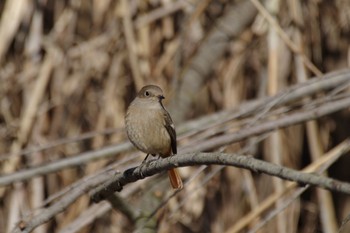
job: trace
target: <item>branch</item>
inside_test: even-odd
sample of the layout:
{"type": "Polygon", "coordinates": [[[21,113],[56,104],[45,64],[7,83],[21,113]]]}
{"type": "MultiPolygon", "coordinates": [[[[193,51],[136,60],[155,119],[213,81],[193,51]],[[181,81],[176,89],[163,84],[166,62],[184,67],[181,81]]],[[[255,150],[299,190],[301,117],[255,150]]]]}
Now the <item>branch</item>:
{"type": "Polygon", "coordinates": [[[80,184],[69,192],[69,195],[64,196],[60,201],[53,203],[49,208],[45,208],[38,214],[34,216],[28,215],[23,217],[19,224],[13,229],[12,233],[29,233],[33,230],[38,226],[48,221],[53,218],[56,214],[61,212],[65,210],[67,206],[71,204],[90,190],[100,184],[107,181],[111,177],[113,177],[119,172],[112,170],[105,173],[102,173],[92,178],[85,182],[80,182],[79,179],[80,184]]]}
{"type": "MultiPolygon", "coordinates": [[[[137,167],[126,170],[123,174],[118,174],[110,180],[98,187],[90,193],[93,201],[98,202],[105,199],[116,191],[121,191],[125,185],[175,167],[179,167],[199,165],[220,165],[233,166],[267,174],[288,180],[298,182],[299,184],[317,186],[326,189],[350,194],[350,183],[341,182],[327,177],[324,177],[309,173],[305,173],[250,157],[241,155],[215,152],[213,153],[198,153],[181,154],[163,159],[160,159],[143,164],[137,167]]],[[[350,147],[350,139],[345,142],[347,146],[346,151],[348,151],[350,147]]]]}
{"type": "MultiPolygon", "coordinates": [[[[244,103],[237,108],[205,116],[195,120],[190,121],[179,126],[177,131],[181,134],[190,132],[194,133],[225,123],[234,119],[249,116],[261,110],[269,104],[275,103],[274,107],[278,107],[320,92],[341,86],[347,85],[350,81],[350,68],[338,71],[332,72],[326,74],[322,77],[309,80],[304,83],[295,85],[272,97],[268,97],[257,100],[244,103]]],[[[203,142],[190,145],[183,149],[183,152],[198,151],[204,151],[221,145],[238,141],[260,133],[265,133],[274,129],[278,126],[280,128],[289,126],[303,121],[317,118],[336,111],[340,110],[349,106],[345,101],[350,101],[345,99],[343,102],[334,104],[332,103],[324,107],[318,107],[327,111],[312,110],[315,112],[306,111],[294,115],[281,117],[275,122],[266,122],[252,127],[246,128],[242,131],[236,132],[232,134],[226,134],[220,137],[215,137],[203,142]],[[300,118],[299,117],[303,114],[307,114],[300,118]],[[294,119],[296,115],[298,119],[294,119]],[[327,109],[327,106],[332,107],[327,109]]],[[[1,174],[0,179],[0,186],[8,185],[15,182],[28,180],[34,177],[59,171],[67,168],[76,166],[99,159],[110,157],[128,150],[132,149],[131,143],[127,142],[121,142],[123,143],[93,151],[82,153],[71,157],[58,160],[32,168],[15,172],[10,174],[1,174]]]]}
{"type": "Polygon", "coordinates": [[[275,108],[300,100],[306,97],[310,97],[318,93],[342,86],[348,85],[350,82],[350,69],[344,69],[327,73],[323,76],[318,78],[314,77],[302,83],[296,84],[282,91],[276,95],[262,98],[243,103],[235,108],[211,114],[195,120],[189,121],[180,126],[177,131],[182,132],[189,129],[202,130],[206,129],[215,125],[221,124],[232,120],[249,116],[254,115],[254,113],[261,111],[269,104],[274,103],[275,108]]]}
{"type": "Polygon", "coordinates": [[[43,165],[24,170],[18,171],[13,173],[1,175],[0,180],[0,186],[8,185],[15,182],[28,180],[36,176],[44,175],[62,170],[62,169],[81,165],[87,162],[90,162],[95,160],[109,157],[114,156],[119,153],[132,149],[131,143],[127,142],[103,148],[98,150],[82,153],[78,155],[63,159],[54,161],[50,163],[44,164],[43,165]]]}
{"type": "Polygon", "coordinates": [[[279,129],[302,123],[307,121],[316,119],[347,108],[350,106],[350,97],[345,97],[345,98],[321,104],[320,106],[310,109],[305,109],[299,112],[286,115],[278,118],[280,119],[274,119],[259,123],[260,124],[250,127],[245,127],[240,130],[235,132],[214,137],[195,144],[196,145],[189,145],[183,148],[183,151],[187,152],[190,151],[205,151],[210,150],[217,147],[240,141],[247,138],[269,132],[279,129]]]}

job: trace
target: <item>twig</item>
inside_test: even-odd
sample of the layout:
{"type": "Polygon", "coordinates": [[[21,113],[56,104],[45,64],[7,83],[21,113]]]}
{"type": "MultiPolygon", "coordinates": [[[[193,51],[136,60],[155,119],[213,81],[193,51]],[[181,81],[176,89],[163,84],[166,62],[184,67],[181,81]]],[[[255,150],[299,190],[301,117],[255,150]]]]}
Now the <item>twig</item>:
{"type": "MultiPolygon", "coordinates": [[[[309,188],[310,188],[310,185],[305,186],[296,190],[287,198],[283,200],[282,205],[273,210],[264,217],[262,221],[253,227],[249,232],[250,233],[255,233],[269,221],[273,219],[278,213],[282,211],[286,208],[295,200],[309,188]]],[[[317,161],[324,159],[326,158],[324,157],[328,157],[330,158],[328,162],[324,164],[323,164],[317,173],[318,174],[324,173],[329,167],[331,165],[344,153],[344,149],[349,149],[348,145],[342,143],[339,145],[330,152],[328,153],[329,155],[320,156],[317,161]]],[[[288,185],[288,186],[285,190],[285,192],[290,189],[295,187],[294,183],[293,183],[288,185]]],[[[335,232],[334,228],[333,231],[325,231],[328,232],[335,232]]]]}
{"type": "MultiPolygon", "coordinates": [[[[299,188],[293,192],[290,196],[291,197],[286,198],[282,201],[282,205],[273,210],[264,217],[262,221],[253,227],[248,233],[252,233],[256,232],[262,227],[269,221],[273,219],[278,213],[282,211],[286,208],[295,200],[308,189],[310,188],[310,184],[306,186],[301,188],[299,188]]],[[[327,157],[331,158],[324,164],[318,170],[316,174],[321,174],[325,172],[333,163],[339,159],[339,157],[345,153],[344,149],[349,151],[349,145],[346,140],[344,142],[340,144],[334,148],[324,156],[320,156],[316,161],[318,161],[326,158],[327,157]]],[[[288,185],[285,190],[287,190],[290,188],[288,187],[293,188],[295,187],[294,183],[288,185]]],[[[329,232],[336,232],[334,231],[326,231],[329,232]]]]}
{"type": "MultiPolygon", "coordinates": [[[[317,186],[326,189],[350,194],[350,184],[329,178],[301,172],[288,168],[252,158],[252,157],[234,154],[218,153],[201,153],[196,153],[182,154],[155,161],[152,161],[147,164],[127,170],[122,174],[116,176],[104,184],[92,191],[90,195],[95,202],[99,202],[115,192],[122,190],[123,186],[130,183],[172,168],[178,167],[200,165],[206,164],[207,165],[211,164],[233,166],[251,170],[252,171],[259,172],[278,177],[284,179],[297,182],[303,185],[308,185],[317,186]]],[[[349,139],[346,143],[350,143],[349,139]]]]}
{"type": "Polygon", "coordinates": [[[95,219],[104,215],[109,211],[112,209],[110,203],[106,202],[101,202],[101,203],[93,205],[86,210],[76,219],[68,225],[59,230],[58,233],[74,233],[78,232],[85,226],[95,219]]]}
{"type": "Polygon", "coordinates": [[[128,150],[132,148],[131,143],[122,143],[117,145],[104,148],[99,150],[86,152],[79,155],[57,161],[33,168],[16,172],[6,175],[2,175],[0,178],[0,186],[4,186],[18,181],[22,181],[30,179],[36,176],[47,174],[61,170],[64,168],[69,168],[69,167],[81,165],[88,161],[92,161],[98,159],[114,156],[119,153],[128,150]]]}
{"type": "Polygon", "coordinates": [[[79,135],[55,140],[43,145],[32,146],[28,148],[26,148],[17,153],[10,153],[2,155],[0,155],[0,161],[15,157],[20,156],[37,153],[42,151],[47,150],[63,145],[71,143],[73,143],[85,140],[101,135],[108,135],[122,132],[122,128],[115,128],[111,129],[107,129],[102,131],[94,131],[86,133],[81,134],[79,135]]]}
{"type": "Polygon", "coordinates": [[[302,187],[295,191],[287,200],[285,199],[281,199],[280,201],[280,205],[278,205],[278,207],[272,211],[266,216],[264,217],[262,221],[261,221],[248,231],[248,233],[253,233],[258,232],[261,228],[263,226],[269,221],[273,218],[279,213],[283,211],[285,209],[293,202],[304,192],[311,186],[309,185],[304,186],[306,187],[302,187]]]}
{"type": "Polygon", "coordinates": [[[13,233],[28,233],[35,229],[38,226],[48,221],[52,218],[58,213],[62,212],[66,209],[68,205],[72,204],[72,203],[91,189],[95,187],[101,183],[116,175],[119,172],[113,171],[108,171],[110,172],[100,174],[100,175],[92,178],[87,182],[81,182],[79,186],[71,190],[71,192],[60,200],[60,201],[55,203],[48,208],[43,209],[43,211],[31,218],[31,216],[25,216],[18,225],[14,228],[13,233]]]}
{"type": "MultiPolygon", "coordinates": [[[[290,191],[296,187],[296,183],[288,183],[284,190],[281,192],[276,192],[268,197],[263,201],[259,205],[246,215],[238,221],[231,227],[225,232],[229,233],[236,233],[241,231],[247,226],[256,218],[269,208],[279,199],[290,191]]],[[[306,172],[308,173],[313,172],[324,169],[325,170],[337,161],[339,158],[350,150],[350,146],[346,140],[345,140],[330,151],[325,154],[320,158],[312,163],[302,170],[302,172],[306,172]]]]}
{"type": "Polygon", "coordinates": [[[324,104],[319,107],[302,111],[301,112],[288,115],[279,119],[266,121],[254,127],[248,128],[244,128],[237,132],[220,136],[215,137],[211,139],[200,142],[195,145],[191,145],[191,148],[187,147],[183,148],[183,151],[196,151],[200,150],[203,151],[218,147],[218,146],[225,145],[230,143],[237,142],[243,139],[247,138],[246,135],[252,136],[272,131],[278,129],[290,126],[296,124],[315,119],[340,110],[346,108],[350,106],[350,97],[340,100],[334,101],[324,104]]]}
{"type": "MultiPolygon", "coordinates": [[[[102,203],[95,204],[90,206],[87,210],[82,213],[75,219],[59,231],[59,233],[75,233],[77,232],[89,224],[91,224],[94,220],[100,216],[102,216],[112,209],[112,207],[110,203],[104,202],[100,202],[102,203]]],[[[140,185],[135,183],[131,185],[120,194],[120,198],[125,198],[125,202],[128,198],[129,197],[136,193],[140,191],[140,185]]],[[[120,211],[121,213],[125,215],[125,213],[121,211],[120,210],[119,206],[116,207],[118,208],[113,207],[115,211],[120,211]]],[[[130,206],[126,208],[130,209],[130,206]]],[[[126,205],[126,203],[121,204],[126,205]]],[[[71,194],[66,194],[69,195],[71,194]]]]}
{"type": "Polygon", "coordinates": [[[343,232],[346,225],[350,220],[350,214],[348,214],[345,219],[342,220],[341,225],[338,231],[338,233],[342,233],[343,232]]]}
{"type": "Polygon", "coordinates": [[[201,131],[219,124],[222,124],[231,120],[251,115],[258,111],[261,111],[272,103],[276,103],[273,107],[275,108],[292,102],[300,99],[320,92],[320,90],[324,91],[350,83],[350,69],[346,69],[328,73],[319,78],[313,78],[303,83],[300,83],[292,86],[274,96],[263,98],[243,104],[236,108],[210,115],[202,118],[187,122],[177,130],[182,133],[186,129],[194,129],[192,133],[201,131]]]}

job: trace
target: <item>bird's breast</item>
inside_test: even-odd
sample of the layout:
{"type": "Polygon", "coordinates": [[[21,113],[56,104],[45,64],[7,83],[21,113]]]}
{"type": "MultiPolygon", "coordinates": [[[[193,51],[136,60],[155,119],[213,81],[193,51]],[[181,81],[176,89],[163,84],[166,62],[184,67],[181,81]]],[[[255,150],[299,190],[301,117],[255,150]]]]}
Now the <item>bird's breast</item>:
{"type": "Polygon", "coordinates": [[[166,129],[164,125],[165,122],[163,112],[159,110],[153,109],[144,109],[134,108],[130,106],[127,113],[126,118],[126,130],[129,138],[132,143],[140,150],[146,153],[151,154],[158,154],[164,157],[170,155],[171,149],[171,140],[169,134],[166,129]]]}

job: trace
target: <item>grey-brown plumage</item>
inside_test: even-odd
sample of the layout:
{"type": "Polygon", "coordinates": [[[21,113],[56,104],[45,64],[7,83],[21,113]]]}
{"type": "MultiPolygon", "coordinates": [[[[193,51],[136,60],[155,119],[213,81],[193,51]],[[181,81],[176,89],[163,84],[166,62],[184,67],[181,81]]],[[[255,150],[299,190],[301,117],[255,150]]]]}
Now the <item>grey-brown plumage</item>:
{"type": "MultiPolygon", "coordinates": [[[[160,87],[153,85],[149,85],[142,88],[136,97],[129,106],[127,112],[125,120],[127,135],[134,146],[145,153],[153,155],[159,155],[162,157],[167,157],[177,153],[176,134],[172,120],[169,114],[165,109],[162,103],[164,98],[162,89],[160,87]]],[[[171,169],[168,174],[173,188],[179,189],[183,187],[182,181],[176,169],[171,169]]]]}

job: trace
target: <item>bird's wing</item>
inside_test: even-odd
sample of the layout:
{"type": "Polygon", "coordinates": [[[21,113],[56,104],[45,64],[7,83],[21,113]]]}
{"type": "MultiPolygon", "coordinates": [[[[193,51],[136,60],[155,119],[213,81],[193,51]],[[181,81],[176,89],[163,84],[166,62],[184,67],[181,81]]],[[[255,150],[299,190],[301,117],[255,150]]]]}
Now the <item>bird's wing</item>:
{"type": "Polygon", "coordinates": [[[164,111],[165,127],[167,131],[170,136],[171,142],[171,146],[173,154],[177,154],[177,148],[176,133],[174,125],[169,113],[164,109],[164,111]]]}

